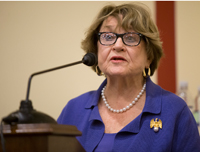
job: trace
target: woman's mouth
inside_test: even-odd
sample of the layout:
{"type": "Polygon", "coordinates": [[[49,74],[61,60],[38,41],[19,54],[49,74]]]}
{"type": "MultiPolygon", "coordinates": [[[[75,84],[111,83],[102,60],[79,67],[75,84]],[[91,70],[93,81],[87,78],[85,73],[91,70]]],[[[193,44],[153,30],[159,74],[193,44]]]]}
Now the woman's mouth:
{"type": "Polygon", "coordinates": [[[113,56],[111,59],[112,62],[116,63],[126,61],[123,57],[119,56],[113,56]]]}

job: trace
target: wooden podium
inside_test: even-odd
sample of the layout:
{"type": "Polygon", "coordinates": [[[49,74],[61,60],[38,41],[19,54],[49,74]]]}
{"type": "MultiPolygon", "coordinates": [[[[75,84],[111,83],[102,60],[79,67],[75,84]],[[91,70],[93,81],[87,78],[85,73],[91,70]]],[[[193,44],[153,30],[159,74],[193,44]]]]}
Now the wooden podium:
{"type": "MultiPolygon", "coordinates": [[[[40,123],[42,124],[19,124],[11,126],[12,125],[3,125],[3,131],[5,142],[5,146],[6,152],[86,152],[77,140],[75,136],[81,136],[81,132],[77,130],[78,129],[74,126],[66,125],[50,124],[46,124],[40,123]]],[[[0,143],[0,152],[2,152],[2,146],[0,143]]]]}

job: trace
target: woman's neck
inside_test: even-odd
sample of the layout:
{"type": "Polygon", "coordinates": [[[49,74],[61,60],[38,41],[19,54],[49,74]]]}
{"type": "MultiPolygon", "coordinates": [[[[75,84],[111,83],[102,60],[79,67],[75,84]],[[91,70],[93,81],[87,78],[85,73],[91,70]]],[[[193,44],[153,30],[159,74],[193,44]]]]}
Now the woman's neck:
{"type": "Polygon", "coordinates": [[[107,77],[107,85],[105,91],[105,95],[108,100],[108,103],[109,101],[111,105],[114,101],[116,103],[123,102],[125,103],[123,104],[127,104],[127,102],[131,102],[140,92],[143,87],[144,83],[145,83],[145,79],[143,77],[135,79],[134,78],[130,79],[126,78],[111,78],[107,77]]]}
{"type": "Polygon", "coordinates": [[[112,93],[114,90],[117,94],[118,91],[118,93],[123,92],[127,92],[128,90],[132,90],[132,92],[139,90],[141,90],[141,89],[143,86],[145,82],[145,78],[141,76],[142,77],[133,78],[132,76],[131,78],[127,77],[115,77],[113,78],[107,77],[107,87],[108,89],[106,90],[112,90],[112,93]]]}

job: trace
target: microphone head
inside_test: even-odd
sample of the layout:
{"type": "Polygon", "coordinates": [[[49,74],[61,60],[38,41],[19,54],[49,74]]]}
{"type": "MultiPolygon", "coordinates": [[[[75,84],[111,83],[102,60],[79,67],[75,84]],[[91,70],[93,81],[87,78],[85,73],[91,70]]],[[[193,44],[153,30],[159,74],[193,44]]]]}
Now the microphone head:
{"type": "Polygon", "coordinates": [[[83,63],[88,66],[92,66],[96,64],[97,62],[97,58],[95,54],[93,53],[88,53],[85,55],[84,56],[82,59],[82,63],[83,63]]]}

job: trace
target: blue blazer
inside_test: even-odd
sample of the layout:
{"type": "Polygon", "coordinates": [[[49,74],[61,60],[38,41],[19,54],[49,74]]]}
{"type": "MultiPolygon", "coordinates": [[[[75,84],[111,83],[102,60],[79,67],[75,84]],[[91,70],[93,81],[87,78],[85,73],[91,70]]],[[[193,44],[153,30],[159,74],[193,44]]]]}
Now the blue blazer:
{"type": "MultiPolygon", "coordinates": [[[[133,120],[126,126],[116,134],[113,147],[113,152],[200,152],[200,139],[197,126],[194,118],[187,105],[184,100],[174,94],[163,89],[159,86],[155,84],[147,77],[146,88],[146,100],[144,108],[141,114],[133,120]],[[154,132],[153,128],[150,128],[150,121],[157,118],[162,121],[162,128],[158,132],[154,132]]],[[[82,136],[77,137],[78,140],[87,152],[93,152],[101,140],[104,134],[105,127],[99,113],[98,107],[98,103],[100,96],[102,88],[106,85],[107,81],[106,79],[101,85],[98,90],[88,92],[79,96],[69,101],[62,111],[57,121],[59,124],[63,124],[74,125],[82,132],[82,136]]]]}

